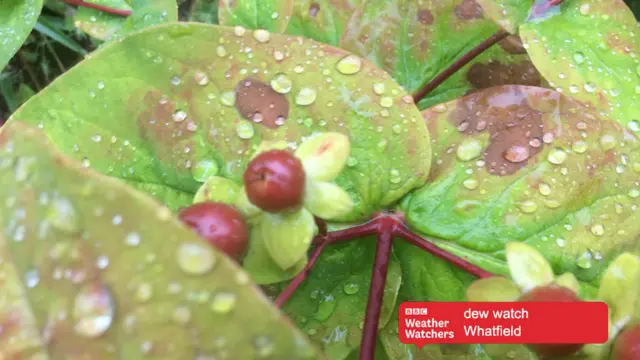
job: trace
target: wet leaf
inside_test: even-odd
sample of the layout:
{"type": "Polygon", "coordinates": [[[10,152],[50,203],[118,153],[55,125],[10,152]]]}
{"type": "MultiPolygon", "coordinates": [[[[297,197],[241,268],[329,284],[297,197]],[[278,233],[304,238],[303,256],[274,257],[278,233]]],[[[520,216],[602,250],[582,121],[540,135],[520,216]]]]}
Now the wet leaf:
{"type": "Polygon", "coordinates": [[[43,4],[43,0],[4,0],[0,5],[0,70],[4,69],[10,60],[17,52],[25,41],[35,25],[42,9],[43,4]]]}
{"type": "Polygon", "coordinates": [[[242,29],[190,23],[162,25],[133,34],[118,42],[108,44],[66,73],[13,114],[12,118],[40,124],[58,147],[91,168],[120,179],[152,195],[174,210],[188,205],[201,184],[200,162],[215,162],[219,168],[218,174],[239,184],[246,165],[262,140],[281,140],[297,146],[306,137],[318,132],[338,132],[349,136],[353,146],[347,165],[334,182],[350,194],[355,204],[353,211],[341,221],[360,220],[400,199],[403,195],[425,183],[428,170],[424,160],[430,158],[429,136],[417,109],[400,87],[385,73],[365,62],[356,74],[345,75],[337,70],[337,64],[348,55],[345,51],[311,41],[271,33],[267,42],[242,29]],[[290,80],[291,87],[271,87],[271,80],[284,77],[290,80]],[[384,97],[374,93],[374,83],[387,89],[384,97]]]}
{"type": "Polygon", "coordinates": [[[622,0],[608,1],[586,0],[578,0],[563,3],[559,8],[559,13],[544,20],[527,23],[521,26],[520,33],[527,46],[527,50],[536,66],[547,80],[565,94],[586,103],[605,117],[627,126],[637,134],[640,130],[640,110],[636,105],[640,100],[640,63],[635,54],[640,53],[640,47],[637,39],[640,35],[636,19],[622,0]]]}
{"type": "Polygon", "coordinates": [[[248,275],[174,218],[168,209],[118,181],[93,172],[59,154],[48,142],[46,136],[20,122],[4,125],[0,134],[0,198],[4,199],[0,212],[4,239],[2,243],[2,276],[4,289],[14,289],[19,284],[22,290],[0,306],[2,325],[2,355],[14,358],[32,357],[38,350],[38,340],[46,341],[49,358],[76,358],[107,359],[117,355],[129,359],[192,359],[198,357],[214,357],[224,353],[240,360],[269,355],[278,358],[316,358],[320,356],[250,281],[248,275]],[[35,315],[40,336],[32,336],[34,322],[29,313],[35,315]],[[17,342],[13,336],[21,333],[31,336],[17,342]],[[13,276],[13,270],[19,275],[19,280],[13,276]]]}
{"type": "Polygon", "coordinates": [[[219,0],[219,11],[218,16],[220,24],[226,26],[241,26],[248,29],[263,29],[275,32],[282,32],[286,29],[289,18],[293,10],[293,0],[219,0]]]}
{"type": "Polygon", "coordinates": [[[358,0],[295,0],[293,10],[286,31],[287,34],[302,36],[321,42],[339,47],[341,37],[344,30],[357,5],[363,1],[358,0]]]}
{"type": "Polygon", "coordinates": [[[554,274],[550,264],[547,261],[535,248],[523,243],[511,242],[506,245],[506,258],[510,271],[511,276],[514,281],[523,292],[527,292],[537,287],[550,284],[554,279],[554,274]]]}
{"type": "MultiPolygon", "coordinates": [[[[408,92],[413,93],[467,52],[498,31],[499,27],[492,21],[483,17],[482,7],[473,0],[425,0],[421,1],[405,0],[370,0],[361,3],[351,18],[342,38],[340,46],[368,59],[390,73],[408,92]]],[[[492,47],[442,84],[419,104],[421,109],[454,99],[474,90],[505,84],[540,85],[540,77],[518,40],[515,36],[492,47]]]]}
{"type": "Polygon", "coordinates": [[[314,234],[315,222],[312,214],[307,210],[303,208],[298,211],[291,213],[264,213],[260,221],[259,228],[254,231],[260,231],[261,235],[264,240],[265,246],[271,256],[281,269],[286,270],[292,267],[306,256],[307,250],[309,249],[314,234]]]}
{"type": "Polygon", "coordinates": [[[165,23],[178,21],[176,0],[88,0],[91,2],[116,9],[125,10],[132,10],[132,14],[128,17],[124,17],[84,7],[79,7],[75,15],[74,22],[76,27],[82,30],[94,38],[105,41],[121,38],[127,34],[133,32],[152,26],[165,23]]]}
{"type": "Polygon", "coordinates": [[[551,264],[556,275],[571,271],[582,283],[582,292],[591,292],[584,282],[595,283],[610,261],[622,251],[638,249],[637,235],[640,231],[636,210],[640,196],[637,180],[640,163],[637,138],[616,122],[600,119],[595,113],[567,97],[554,91],[533,87],[505,86],[485,90],[452,102],[437,106],[423,113],[434,142],[434,161],[428,185],[414,193],[406,206],[408,224],[424,233],[443,239],[448,251],[465,256],[503,259],[505,242],[525,242],[539,251],[551,264]],[[478,141],[481,147],[469,146],[478,141]]]}
{"type": "Polygon", "coordinates": [[[630,253],[623,253],[613,261],[606,271],[601,281],[598,298],[606,302],[609,306],[613,325],[619,329],[629,322],[633,318],[638,316],[636,310],[640,294],[640,260],[637,256],[630,253]]]}
{"type": "Polygon", "coordinates": [[[482,7],[486,16],[490,18],[510,33],[515,34],[518,32],[518,26],[525,22],[529,14],[530,9],[535,0],[477,0],[482,7]]]}
{"type": "MultiPolygon", "coordinates": [[[[286,305],[284,309],[307,335],[322,347],[329,358],[333,360],[345,359],[359,348],[376,243],[374,238],[369,237],[342,245],[333,245],[326,248],[307,279],[286,305]]],[[[384,327],[397,310],[396,299],[402,279],[400,264],[394,255],[390,261],[388,276],[385,288],[383,304],[379,327],[384,327]]]]}

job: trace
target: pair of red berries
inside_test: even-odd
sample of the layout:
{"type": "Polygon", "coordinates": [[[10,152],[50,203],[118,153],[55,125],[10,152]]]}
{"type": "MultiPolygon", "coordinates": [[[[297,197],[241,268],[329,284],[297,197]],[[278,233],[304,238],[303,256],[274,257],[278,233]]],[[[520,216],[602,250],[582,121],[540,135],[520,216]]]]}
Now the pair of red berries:
{"type": "MultiPolygon", "coordinates": [[[[302,162],[289,151],[281,150],[272,150],[260,154],[251,161],[243,177],[244,186],[249,200],[253,204],[264,211],[274,213],[300,206],[303,200],[306,178],[302,162]]],[[[179,213],[179,218],[212,245],[236,260],[240,261],[246,253],[249,243],[249,234],[248,227],[241,213],[232,206],[227,204],[211,202],[202,202],[183,209],[179,213]]]]}
{"type": "MultiPolygon", "coordinates": [[[[612,347],[611,360],[640,360],[640,323],[636,323],[628,326],[616,337],[612,347]]],[[[549,285],[536,288],[520,297],[519,301],[528,302],[538,302],[557,301],[566,302],[581,301],[577,294],[567,288],[554,285],[549,285]]],[[[581,350],[584,344],[533,344],[528,346],[542,358],[556,358],[570,356],[581,350]]]]}

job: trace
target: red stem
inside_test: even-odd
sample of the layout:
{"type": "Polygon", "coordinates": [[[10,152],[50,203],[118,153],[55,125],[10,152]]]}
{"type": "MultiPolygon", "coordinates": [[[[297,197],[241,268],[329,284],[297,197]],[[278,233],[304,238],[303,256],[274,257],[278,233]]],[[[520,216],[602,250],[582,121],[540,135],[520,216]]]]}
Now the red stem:
{"type": "Polygon", "coordinates": [[[339,243],[366,236],[377,234],[379,226],[378,224],[379,218],[376,218],[368,222],[354,227],[336,231],[330,232],[325,236],[317,236],[312,243],[317,244],[323,243],[332,244],[339,243]]]}
{"type": "Polygon", "coordinates": [[[378,234],[376,251],[366,310],[362,337],[359,354],[359,360],[372,360],[374,359],[379,322],[383,299],[384,292],[392,246],[393,235],[398,222],[389,216],[377,219],[379,233],[378,234]]]}
{"type": "Polygon", "coordinates": [[[275,301],[276,307],[282,307],[285,302],[290,298],[301,284],[307,277],[310,271],[315,264],[327,243],[325,242],[319,245],[315,248],[306,265],[303,270],[298,273],[287,286],[278,296],[275,301]]]}
{"type": "Polygon", "coordinates": [[[413,95],[414,103],[416,104],[437,87],[455,73],[493,45],[507,37],[509,33],[503,30],[499,30],[495,34],[472,49],[441,72],[413,95]]]}
{"type": "Polygon", "coordinates": [[[129,10],[116,9],[96,4],[87,2],[80,0],[61,0],[68,4],[89,8],[97,10],[114,15],[126,17],[131,15],[133,13],[129,10]]]}
{"type": "Polygon", "coordinates": [[[440,258],[461,269],[479,278],[483,278],[495,276],[494,274],[483,269],[439,247],[408,230],[405,226],[398,226],[395,231],[395,235],[422,249],[435,256],[440,258]]]}

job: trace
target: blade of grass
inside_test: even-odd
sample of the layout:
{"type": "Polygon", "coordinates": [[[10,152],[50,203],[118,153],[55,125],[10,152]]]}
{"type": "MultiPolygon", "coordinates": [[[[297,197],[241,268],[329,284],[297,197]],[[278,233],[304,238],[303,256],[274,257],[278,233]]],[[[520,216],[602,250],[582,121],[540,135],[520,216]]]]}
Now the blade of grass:
{"type": "Polygon", "coordinates": [[[55,26],[53,21],[45,15],[41,15],[34,28],[37,31],[41,34],[48,37],[64,46],[73,51],[79,54],[84,55],[88,52],[79,44],[77,42],[55,26]]]}

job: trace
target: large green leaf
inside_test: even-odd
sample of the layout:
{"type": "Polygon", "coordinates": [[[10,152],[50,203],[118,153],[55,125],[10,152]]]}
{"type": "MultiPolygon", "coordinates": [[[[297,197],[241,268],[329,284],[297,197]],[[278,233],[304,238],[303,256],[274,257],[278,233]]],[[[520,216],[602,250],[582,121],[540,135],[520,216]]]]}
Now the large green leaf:
{"type": "Polygon", "coordinates": [[[339,45],[342,34],[357,5],[359,5],[364,0],[295,0],[292,14],[286,31],[288,34],[304,36],[308,38],[335,46],[339,45]]]}
{"type": "Polygon", "coordinates": [[[633,132],[640,133],[640,108],[636,106],[640,99],[640,62],[637,56],[640,52],[638,24],[632,13],[622,0],[603,1],[595,0],[577,0],[565,2],[558,7],[559,11],[543,20],[526,23],[521,26],[520,33],[536,66],[553,87],[572,97],[587,103],[607,117],[629,127],[633,132]]]}
{"type": "MultiPolygon", "coordinates": [[[[494,34],[500,28],[490,20],[484,18],[481,7],[473,0],[426,0],[422,1],[406,0],[368,0],[362,2],[351,18],[339,46],[367,58],[390,73],[408,91],[413,93],[471,49],[494,34]]],[[[440,86],[419,104],[423,108],[454,99],[476,89],[507,84],[540,85],[540,77],[516,37],[502,42],[500,46],[494,46],[459,71],[440,86]]]]}
{"type": "Polygon", "coordinates": [[[219,11],[218,16],[221,25],[232,26],[242,26],[249,29],[263,29],[275,32],[283,32],[286,28],[293,9],[294,0],[219,0],[219,11]]]}
{"type": "Polygon", "coordinates": [[[181,224],[167,208],[116,180],[91,171],[59,154],[39,131],[20,122],[4,125],[0,134],[0,197],[3,201],[0,213],[2,229],[0,247],[3,300],[0,304],[0,321],[3,325],[0,341],[0,356],[13,359],[24,358],[79,359],[188,359],[224,356],[236,359],[248,359],[264,357],[309,359],[322,357],[292,325],[268,300],[237,265],[181,224]]]}
{"type": "MultiPolygon", "coordinates": [[[[329,358],[333,360],[344,360],[359,348],[367,302],[376,243],[375,238],[370,237],[346,244],[327,247],[310,274],[309,278],[305,281],[286,305],[284,309],[310,337],[322,347],[329,358]]],[[[397,311],[396,300],[402,279],[400,263],[393,255],[389,264],[388,278],[386,282],[380,324],[380,328],[384,327],[392,316],[397,311]]]]}
{"type": "Polygon", "coordinates": [[[36,23],[42,9],[43,4],[43,0],[3,0],[0,4],[0,71],[5,67],[13,56],[19,49],[30,33],[36,23]]]}
{"type": "Polygon", "coordinates": [[[508,241],[523,241],[537,248],[553,266],[556,274],[573,271],[579,280],[590,282],[596,280],[611,259],[625,249],[637,250],[640,225],[636,209],[640,195],[637,179],[640,166],[638,138],[613,121],[599,119],[596,113],[555,91],[533,87],[505,86],[485,90],[447,104],[442,104],[424,112],[425,121],[434,139],[434,162],[430,175],[430,184],[414,193],[407,205],[407,221],[419,231],[444,239],[450,251],[472,257],[478,254],[504,260],[504,244],[508,241]]]}
{"type": "Polygon", "coordinates": [[[517,33],[519,25],[525,22],[529,14],[529,11],[535,0],[477,0],[482,7],[486,15],[507,31],[513,34],[517,33]]]}
{"type": "Polygon", "coordinates": [[[371,64],[333,47],[308,40],[261,32],[257,35],[243,29],[191,23],[161,25],[129,36],[120,42],[112,42],[60,77],[16,112],[9,121],[23,119],[40,125],[58,147],[93,169],[123,179],[130,184],[153,195],[173,209],[188,205],[200,185],[203,166],[219,169],[219,175],[239,182],[247,162],[262,140],[282,139],[296,145],[304,137],[316,132],[334,131],[349,135],[352,145],[351,154],[346,167],[335,181],[352,196],[355,206],[348,219],[361,219],[394,202],[409,191],[424,184],[428,173],[430,154],[430,139],[420,113],[407,95],[388,75],[371,64]]]}
{"type": "Polygon", "coordinates": [[[132,14],[127,17],[113,15],[97,10],[84,7],[80,7],[76,13],[75,18],[75,25],[93,37],[102,40],[107,41],[120,38],[129,33],[137,31],[153,25],[177,21],[178,19],[176,0],[91,0],[90,2],[109,7],[122,10],[132,10],[132,14]]]}

